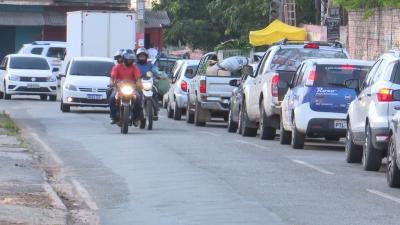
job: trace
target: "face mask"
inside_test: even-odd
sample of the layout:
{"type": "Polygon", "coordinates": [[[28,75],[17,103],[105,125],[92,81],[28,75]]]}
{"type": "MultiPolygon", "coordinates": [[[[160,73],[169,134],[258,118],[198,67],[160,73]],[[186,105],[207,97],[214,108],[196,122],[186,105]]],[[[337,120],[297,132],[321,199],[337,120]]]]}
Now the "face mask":
{"type": "Polygon", "coordinates": [[[129,60],[125,61],[124,64],[128,67],[132,65],[133,63],[133,61],[129,60]]]}
{"type": "Polygon", "coordinates": [[[147,62],[147,60],[143,59],[138,60],[138,63],[141,64],[146,64],[147,62]]]}

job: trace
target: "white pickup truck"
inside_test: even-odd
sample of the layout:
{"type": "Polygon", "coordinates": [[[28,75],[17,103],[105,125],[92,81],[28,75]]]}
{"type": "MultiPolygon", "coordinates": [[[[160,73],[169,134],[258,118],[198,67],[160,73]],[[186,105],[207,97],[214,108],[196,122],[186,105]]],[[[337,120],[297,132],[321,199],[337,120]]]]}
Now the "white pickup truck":
{"type": "MultiPolygon", "coordinates": [[[[217,53],[212,52],[205,55],[201,60],[195,76],[191,81],[188,86],[187,123],[193,123],[197,126],[205,126],[206,122],[210,121],[211,117],[221,117],[227,120],[229,111],[229,103],[234,87],[229,85],[229,81],[240,79],[241,74],[222,67],[224,66],[223,62],[218,63],[217,53]]],[[[241,64],[241,66],[247,65],[250,61],[245,57],[235,57],[234,62],[236,59],[236,65],[241,64]]]]}

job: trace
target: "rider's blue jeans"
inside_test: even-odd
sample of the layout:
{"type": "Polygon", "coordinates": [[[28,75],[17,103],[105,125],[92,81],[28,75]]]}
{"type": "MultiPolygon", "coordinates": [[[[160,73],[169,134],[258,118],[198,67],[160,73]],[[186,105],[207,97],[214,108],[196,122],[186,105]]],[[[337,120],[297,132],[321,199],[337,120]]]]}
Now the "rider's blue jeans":
{"type": "MultiPolygon", "coordinates": [[[[136,97],[136,101],[134,101],[133,120],[135,120],[139,119],[143,111],[142,106],[142,100],[143,98],[141,93],[136,90],[135,90],[137,98],[136,97]]],[[[116,102],[116,101],[115,97],[117,92],[114,90],[111,95],[109,100],[110,108],[110,118],[118,120],[119,118],[119,108],[116,102]]]]}

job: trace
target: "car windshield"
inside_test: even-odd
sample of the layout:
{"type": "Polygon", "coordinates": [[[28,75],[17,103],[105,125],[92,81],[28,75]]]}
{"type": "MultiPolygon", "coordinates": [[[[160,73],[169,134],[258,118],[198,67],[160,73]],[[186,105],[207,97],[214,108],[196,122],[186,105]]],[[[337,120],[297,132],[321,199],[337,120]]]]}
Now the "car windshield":
{"type": "Polygon", "coordinates": [[[196,72],[197,68],[197,66],[189,66],[186,68],[185,77],[190,79],[193,78],[196,72]]]}
{"type": "Polygon", "coordinates": [[[10,68],[13,69],[22,69],[41,70],[49,70],[50,68],[48,63],[46,59],[33,57],[12,57],[10,61],[10,68]]]}
{"type": "Polygon", "coordinates": [[[111,62],[97,61],[74,61],[71,66],[71,68],[69,74],[79,76],[106,76],[110,77],[111,71],[115,63],[111,62]]]}
{"type": "Polygon", "coordinates": [[[159,69],[161,71],[165,72],[169,77],[172,76],[173,69],[175,64],[176,60],[157,60],[155,63],[155,67],[156,65],[159,69]]]}
{"type": "Polygon", "coordinates": [[[325,49],[318,49],[296,48],[288,48],[279,50],[272,60],[271,66],[271,70],[279,70],[292,71],[296,71],[301,62],[307,59],[314,58],[348,58],[344,52],[325,49]]]}
{"type": "Polygon", "coordinates": [[[351,79],[358,79],[362,82],[365,78],[370,68],[369,66],[364,66],[342,65],[318,65],[316,68],[316,77],[313,86],[320,87],[338,87],[344,86],[345,81],[351,79]]]}
{"type": "Polygon", "coordinates": [[[66,49],[65,48],[57,47],[52,47],[48,49],[47,57],[57,58],[59,59],[63,59],[63,58],[65,54],[66,49]]]}

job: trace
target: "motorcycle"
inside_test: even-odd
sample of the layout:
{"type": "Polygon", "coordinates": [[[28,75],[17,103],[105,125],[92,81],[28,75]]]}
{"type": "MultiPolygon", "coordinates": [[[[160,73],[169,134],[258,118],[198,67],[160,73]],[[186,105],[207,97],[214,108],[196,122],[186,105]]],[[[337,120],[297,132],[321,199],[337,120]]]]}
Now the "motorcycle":
{"type": "Polygon", "coordinates": [[[121,82],[121,83],[117,85],[118,91],[115,99],[119,99],[119,104],[120,112],[119,114],[120,120],[119,124],[121,128],[121,133],[123,134],[127,134],[128,132],[128,128],[133,125],[133,119],[132,117],[134,109],[134,101],[135,101],[137,97],[135,93],[135,84],[130,82],[121,82]]]}
{"type": "Polygon", "coordinates": [[[153,125],[155,108],[155,104],[158,104],[154,101],[153,97],[154,93],[153,90],[155,87],[154,86],[153,73],[151,72],[147,72],[145,77],[142,78],[142,85],[143,89],[142,90],[144,98],[143,101],[144,118],[142,119],[140,124],[140,128],[143,129],[147,127],[148,131],[153,129],[153,125]]]}

